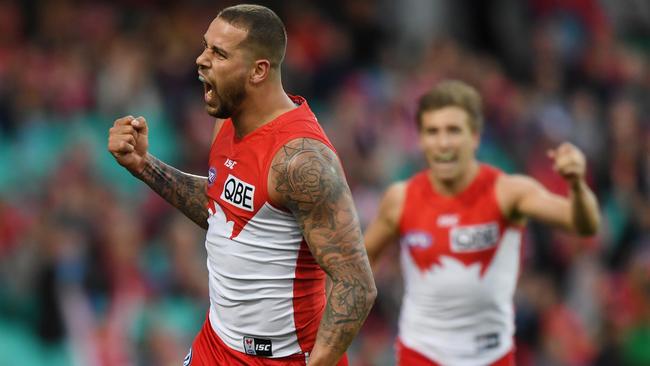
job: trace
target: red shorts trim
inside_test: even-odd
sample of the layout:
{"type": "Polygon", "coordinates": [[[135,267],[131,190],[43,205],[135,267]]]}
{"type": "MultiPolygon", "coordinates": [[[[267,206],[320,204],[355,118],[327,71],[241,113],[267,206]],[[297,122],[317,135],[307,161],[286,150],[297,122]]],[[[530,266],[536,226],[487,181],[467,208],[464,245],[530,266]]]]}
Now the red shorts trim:
{"type": "MultiPolygon", "coordinates": [[[[398,339],[396,342],[396,348],[397,366],[441,366],[441,365],[427,358],[427,357],[416,351],[407,347],[398,339]]],[[[489,366],[515,366],[514,350],[512,350],[489,366]]]]}
{"type": "MultiPolygon", "coordinates": [[[[196,337],[188,354],[185,361],[184,366],[286,366],[306,366],[305,356],[302,354],[298,354],[280,358],[268,358],[249,355],[238,351],[231,348],[224,343],[213,330],[207,318],[202,328],[196,337]]],[[[348,366],[347,356],[344,354],[337,366],[348,366]]]]}

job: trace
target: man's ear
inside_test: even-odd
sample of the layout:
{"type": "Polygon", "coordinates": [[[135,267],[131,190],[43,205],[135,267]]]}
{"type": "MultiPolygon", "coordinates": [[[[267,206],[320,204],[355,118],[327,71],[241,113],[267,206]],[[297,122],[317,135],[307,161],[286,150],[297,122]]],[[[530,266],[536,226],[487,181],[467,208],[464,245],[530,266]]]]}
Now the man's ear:
{"type": "Polygon", "coordinates": [[[249,79],[252,84],[256,85],[262,82],[268,78],[271,70],[271,64],[269,60],[265,59],[260,59],[255,61],[254,67],[251,71],[250,77],[249,79]]]}

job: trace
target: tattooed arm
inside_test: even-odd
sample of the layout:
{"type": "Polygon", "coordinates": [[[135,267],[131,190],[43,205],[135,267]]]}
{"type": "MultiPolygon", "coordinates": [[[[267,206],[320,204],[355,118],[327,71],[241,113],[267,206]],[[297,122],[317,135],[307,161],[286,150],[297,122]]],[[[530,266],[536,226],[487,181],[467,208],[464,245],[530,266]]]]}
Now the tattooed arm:
{"type": "Polygon", "coordinates": [[[335,365],[348,347],[363,323],[376,297],[376,290],[366,252],[363,246],[359,220],[340,164],[335,154],[321,142],[309,139],[296,139],[286,144],[275,156],[269,176],[269,193],[272,200],[290,210],[301,227],[304,236],[313,256],[328,275],[332,286],[308,365],[335,365]]]}
{"type": "Polygon", "coordinates": [[[146,157],[146,164],[142,172],[135,176],[144,182],[162,197],[202,228],[207,230],[208,226],[207,220],[208,218],[206,189],[207,183],[207,178],[182,172],[162,162],[153,156],[149,154],[146,157]]]}
{"type": "Polygon", "coordinates": [[[184,173],[162,162],[148,153],[148,129],[145,119],[141,117],[134,119],[131,115],[116,120],[113,127],[109,130],[108,149],[119,164],[123,166],[136,177],[143,181],[162,197],[202,228],[207,229],[207,222],[208,214],[206,206],[207,202],[206,190],[207,178],[184,173]]]}

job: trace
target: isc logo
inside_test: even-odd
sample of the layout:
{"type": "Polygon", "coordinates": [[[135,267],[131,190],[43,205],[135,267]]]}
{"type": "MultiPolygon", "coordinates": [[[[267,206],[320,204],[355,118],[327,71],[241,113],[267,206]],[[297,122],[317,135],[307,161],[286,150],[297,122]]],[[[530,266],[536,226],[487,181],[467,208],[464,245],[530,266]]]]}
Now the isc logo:
{"type": "Polygon", "coordinates": [[[244,349],[246,354],[261,356],[273,356],[272,347],[272,342],[270,339],[258,338],[247,336],[243,337],[244,345],[244,349]]]}
{"type": "Polygon", "coordinates": [[[243,181],[232,175],[229,175],[224,184],[223,190],[220,198],[225,201],[235,206],[248,211],[253,211],[253,200],[255,188],[254,186],[243,181]]]}

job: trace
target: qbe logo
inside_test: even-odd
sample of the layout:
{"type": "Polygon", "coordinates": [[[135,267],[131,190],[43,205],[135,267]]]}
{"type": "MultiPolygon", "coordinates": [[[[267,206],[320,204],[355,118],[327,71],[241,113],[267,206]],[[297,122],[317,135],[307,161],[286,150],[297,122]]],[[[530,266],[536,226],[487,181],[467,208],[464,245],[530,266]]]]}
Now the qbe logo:
{"type": "Polygon", "coordinates": [[[451,248],[453,252],[457,253],[474,252],[488,249],[496,246],[499,238],[499,225],[495,222],[489,222],[491,223],[455,227],[451,229],[450,234],[451,248]]]}
{"type": "Polygon", "coordinates": [[[233,175],[229,175],[224,184],[223,190],[220,198],[225,201],[235,206],[248,211],[253,211],[253,200],[255,188],[254,186],[241,180],[233,175]]]}

